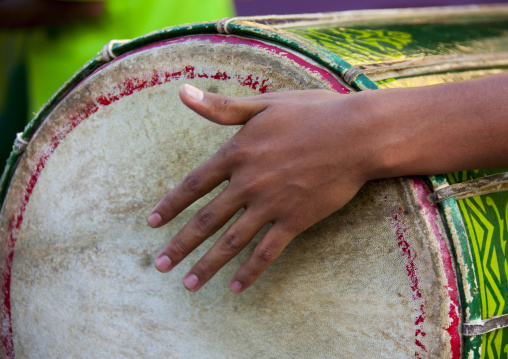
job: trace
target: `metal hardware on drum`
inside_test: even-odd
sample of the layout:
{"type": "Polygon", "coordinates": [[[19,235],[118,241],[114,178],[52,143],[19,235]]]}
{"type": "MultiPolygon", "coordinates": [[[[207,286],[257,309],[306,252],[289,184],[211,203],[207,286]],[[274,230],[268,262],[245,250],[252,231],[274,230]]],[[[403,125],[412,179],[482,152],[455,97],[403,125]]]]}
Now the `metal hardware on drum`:
{"type": "MultiPolygon", "coordinates": [[[[161,276],[152,266],[153,252],[192,217],[192,208],[175,219],[172,225],[156,230],[147,228],[145,218],[154,203],[185,174],[211,156],[238,129],[209,123],[187,109],[178,99],[178,88],[186,82],[208,91],[231,96],[247,96],[287,90],[324,89],[347,95],[356,91],[415,86],[471,79],[508,70],[508,5],[492,5],[233,18],[163,29],[131,40],[112,40],[53,96],[18,137],[0,182],[0,268],[1,358],[148,357],[203,358],[266,357],[291,358],[501,358],[508,351],[508,265],[506,240],[508,236],[508,172],[504,170],[475,170],[421,177],[385,179],[368,183],[346,207],[302,233],[246,295],[230,295],[223,286],[248,253],[241,253],[195,296],[185,291],[180,283],[186,263],[174,269],[173,276],[161,276]]],[[[203,254],[211,244],[208,240],[191,255],[190,261],[203,254]]]]}
{"type": "Polygon", "coordinates": [[[435,203],[441,202],[449,198],[463,199],[485,194],[500,192],[508,190],[508,173],[498,173],[495,174],[470,180],[464,182],[446,186],[439,189],[429,196],[429,200],[435,203]]]}
{"type": "Polygon", "coordinates": [[[508,327],[508,315],[503,315],[501,316],[493,317],[488,319],[475,322],[465,323],[463,325],[463,335],[468,336],[474,336],[481,335],[500,329],[508,327]]]}

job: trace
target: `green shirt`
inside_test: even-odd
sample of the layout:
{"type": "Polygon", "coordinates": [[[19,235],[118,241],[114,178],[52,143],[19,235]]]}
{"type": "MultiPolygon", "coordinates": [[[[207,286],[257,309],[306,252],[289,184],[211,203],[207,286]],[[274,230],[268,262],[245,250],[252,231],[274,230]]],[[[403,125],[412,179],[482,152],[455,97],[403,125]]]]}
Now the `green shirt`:
{"type": "Polygon", "coordinates": [[[231,0],[108,0],[103,15],[97,20],[80,22],[72,25],[34,30],[28,39],[27,52],[29,115],[30,119],[39,109],[77,70],[102,49],[103,45],[113,39],[130,39],[166,27],[186,23],[214,20],[233,15],[233,4],[231,0]]]}

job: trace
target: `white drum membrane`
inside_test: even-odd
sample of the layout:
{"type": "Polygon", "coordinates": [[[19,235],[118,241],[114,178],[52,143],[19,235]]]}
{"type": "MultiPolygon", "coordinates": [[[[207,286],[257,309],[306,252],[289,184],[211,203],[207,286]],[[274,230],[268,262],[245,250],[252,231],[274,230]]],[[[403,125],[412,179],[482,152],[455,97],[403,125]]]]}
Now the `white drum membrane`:
{"type": "MultiPolygon", "coordinates": [[[[11,273],[10,297],[15,358],[382,358],[441,357],[450,350],[447,335],[449,303],[439,247],[411,179],[392,179],[367,184],[349,205],[299,235],[266,272],[250,289],[240,295],[231,293],[227,287],[232,276],[247,259],[267,228],[197,293],[186,292],[181,281],[186,272],[211,247],[222,231],[210,238],[170,273],[161,275],[153,265],[154,255],[176,234],[198,209],[220,192],[224,185],[199,201],[161,229],[151,229],[145,221],[150,210],[183,176],[209,158],[240,127],[225,127],[211,123],[188,110],[178,99],[178,88],[185,83],[220,94],[242,96],[259,94],[263,79],[266,92],[313,88],[333,89],[331,84],[315,71],[295,62],[294,57],[246,44],[219,43],[202,39],[153,47],[118,59],[84,81],[54,109],[33,139],[15,174],[3,209],[0,235],[5,238],[14,230],[8,224],[18,211],[34,169],[55,136],[63,137],[46,162],[28,201],[17,236],[11,273]],[[91,102],[99,107],[68,133],[61,135],[70,117],[91,102]],[[129,82],[140,85],[131,94],[120,96],[129,82]],[[160,83],[150,85],[156,73],[160,83]],[[162,82],[164,73],[174,77],[162,82]]],[[[307,59],[309,66],[320,67],[307,59]]]]}

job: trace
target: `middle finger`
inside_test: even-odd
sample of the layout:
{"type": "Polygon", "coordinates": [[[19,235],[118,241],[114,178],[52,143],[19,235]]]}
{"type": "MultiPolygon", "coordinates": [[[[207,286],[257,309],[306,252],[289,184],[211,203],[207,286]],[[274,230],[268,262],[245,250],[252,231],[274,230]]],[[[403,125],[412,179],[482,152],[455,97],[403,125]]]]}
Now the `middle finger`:
{"type": "Polygon", "coordinates": [[[227,223],[242,206],[242,204],[238,198],[227,186],[220,194],[204,207],[197,212],[193,217],[171,240],[159,253],[155,259],[155,265],[158,270],[162,272],[168,272],[173,268],[204,241],[215,233],[219,229],[227,223]]]}
{"type": "Polygon", "coordinates": [[[217,273],[221,268],[241,251],[261,229],[267,222],[263,215],[256,215],[253,210],[247,209],[221,236],[213,246],[208,251],[192,268],[185,276],[183,281],[186,288],[191,291],[196,291],[217,273]]]}

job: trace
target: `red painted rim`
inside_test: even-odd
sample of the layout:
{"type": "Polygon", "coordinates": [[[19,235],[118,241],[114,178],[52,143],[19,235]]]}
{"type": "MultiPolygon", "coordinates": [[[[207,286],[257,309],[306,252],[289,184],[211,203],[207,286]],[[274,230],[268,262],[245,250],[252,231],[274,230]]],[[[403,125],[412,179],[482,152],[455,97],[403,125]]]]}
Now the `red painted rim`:
{"type": "MultiPolygon", "coordinates": [[[[102,108],[106,107],[124,97],[129,96],[144,89],[181,79],[209,78],[221,81],[236,79],[240,85],[245,86],[263,93],[268,91],[268,79],[261,79],[252,75],[246,77],[238,74],[229,74],[225,72],[207,73],[198,73],[193,66],[186,66],[176,71],[170,73],[154,70],[150,79],[134,77],[127,78],[117,85],[116,92],[98,95],[94,101],[87,103],[76,109],[72,115],[68,115],[62,127],[54,133],[51,139],[40,152],[35,165],[31,170],[30,178],[24,186],[23,194],[19,200],[19,206],[10,219],[5,242],[6,261],[3,267],[2,273],[4,281],[3,291],[4,301],[1,305],[1,322],[2,344],[8,358],[15,358],[15,353],[13,340],[10,291],[12,265],[14,258],[14,250],[27,206],[40,175],[50,157],[69,133],[90,116],[102,108]]],[[[99,73],[112,64],[135,53],[173,44],[194,41],[206,41],[214,43],[223,43],[252,46],[271,52],[291,60],[321,77],[324,81],[328,82],[333,89],[340,93],[346,94],[350,92],[336,77],[329,72],[284,49],[260,41],[233,36],[215,35],[194,35],[151,44],[123,55],[94,72],[99,73]]],[[[82,84],[80,82],[71,93],[82,84]]]]}
{"type": "MultiPolygon", "coordinates": [[[[441,256],[441,260],[445,273],[447,282],[446,287],[450,305],[448,315],[450,324],[442,329],[448,332],[450,340],[450,350],[451,358],[456,359],[460,359],[461,345],[461,339],[459,331],[460,318],[459,318],[460,308],[456,274],[452,262],[452,257],[447,244],[447,240],[440,229],[437,223],[442,223],[437,207],[430,202],[427,197],[431,192],[421,179],[417,178],[413,178],[413,190],[416,198],[424,213],[431,228],[432,233],[438,242],[441,256]]],[[[426,318],[426,314],[425,310],[426,302],[421,303],[421,291],[419,285],[419,278],[415,262],[417,255],[412,249],[408,241],[408,228],[404,220],[404,210],[400,207],[388,215],[389,220],[396,237],[403,258],[405,263],[408,276],[410,280],[412,292],[412,298],[415,303],[415,345],[419,348],[415,353],[415,358],[421,358],[425,356],[428,351],[421,341],[426,335],[423,326],[426,318]]]]}

